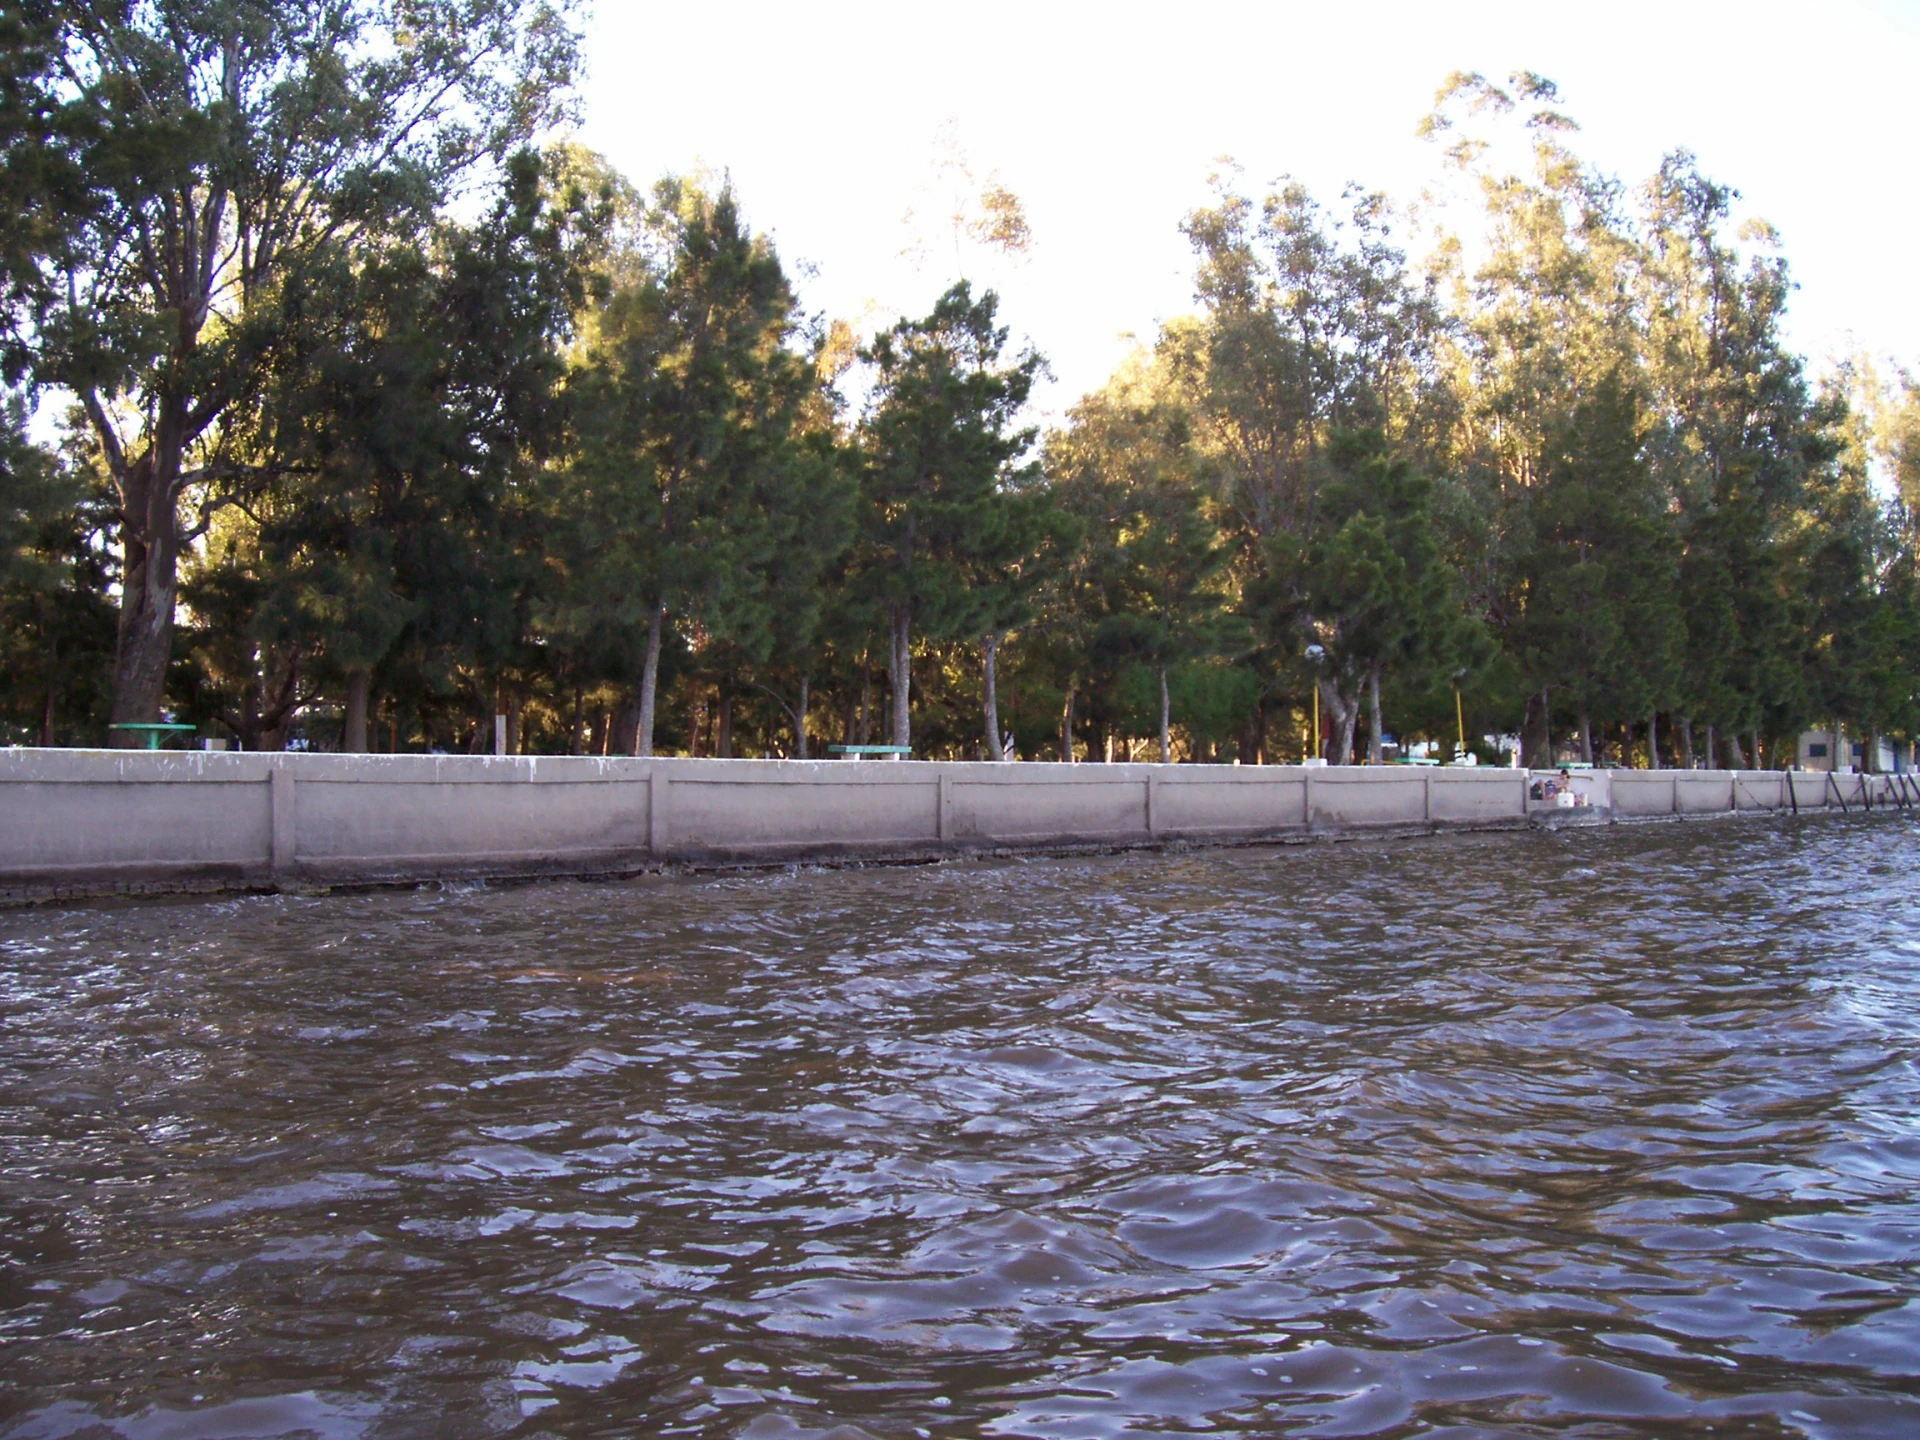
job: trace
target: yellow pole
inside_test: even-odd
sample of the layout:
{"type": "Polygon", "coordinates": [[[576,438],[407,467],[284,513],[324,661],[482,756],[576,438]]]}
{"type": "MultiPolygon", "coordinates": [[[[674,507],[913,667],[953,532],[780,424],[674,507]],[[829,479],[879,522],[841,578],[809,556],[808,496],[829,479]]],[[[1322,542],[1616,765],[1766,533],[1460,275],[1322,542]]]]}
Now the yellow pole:
{"type": "Polygon", "coordinates": [[[1464,736],[1464,724],[1460,692],[1455,686],[1456,712],[1456,719],[1459,739],[1458,758],[1464,758],[1466,751],[1464,736]]]}

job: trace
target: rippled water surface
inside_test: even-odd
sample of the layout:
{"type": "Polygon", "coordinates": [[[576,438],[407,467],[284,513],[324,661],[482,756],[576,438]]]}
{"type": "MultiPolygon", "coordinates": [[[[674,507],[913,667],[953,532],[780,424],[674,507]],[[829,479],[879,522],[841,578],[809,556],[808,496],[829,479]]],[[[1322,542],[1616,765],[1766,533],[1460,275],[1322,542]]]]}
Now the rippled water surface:
{"type": "Polygon", "coordinates": [[[0,914],[0,1436],[806,1436],[1413,1435],[1920,1436],[1920,929],[1912,922],[1920,833],[1899,816],[930,867],[134,905],[0,914]]]}

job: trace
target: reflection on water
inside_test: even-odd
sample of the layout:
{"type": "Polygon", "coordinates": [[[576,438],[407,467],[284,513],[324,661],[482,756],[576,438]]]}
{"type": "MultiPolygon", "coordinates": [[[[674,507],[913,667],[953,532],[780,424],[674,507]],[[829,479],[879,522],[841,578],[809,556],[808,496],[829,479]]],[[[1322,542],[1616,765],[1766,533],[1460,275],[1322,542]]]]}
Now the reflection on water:
{"type": "Polygon", "coordinates": [[[932,867],[110,907],[0,915],[0,1433],[7,1436],[956,1435],[1891,1435],[1920,1433],[1920,933],[1908,919],[1920,841],[1905,819],[1882,817],[932,867]]]}

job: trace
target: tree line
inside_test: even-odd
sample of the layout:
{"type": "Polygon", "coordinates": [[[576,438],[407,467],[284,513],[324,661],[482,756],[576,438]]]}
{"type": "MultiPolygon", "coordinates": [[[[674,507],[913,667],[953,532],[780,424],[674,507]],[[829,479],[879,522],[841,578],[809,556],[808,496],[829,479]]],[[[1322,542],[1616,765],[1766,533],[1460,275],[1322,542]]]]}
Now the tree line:
{"type": "MultiPolygon", "coordinates": [[[[1776,764],[1810,723],[1911,738],[1920,727],[1920,387],[1857,362],[1816,381],[1782,335],[1791,284],[1777,242],[1683,151],[1631,188],[1584,162],[1550,81],[1452,76],[1424,126],[1453,200],[1403,207],[1356,187],[1327,207],[1291,180],[1251,195],[1230,175],[1184,224],[1196,256],[1196,313],[1173,321],[1043,435],[1027,417],[1045,361],[1013,343],[996,294],[957,279],[925,312],[865,335],[807,313],[775,248],[725,181],[673,176],[643,190],[559,134],[579,46],[566,11],[532,0],[430,6],[216,0],[136,6],[45,3],[0,8],[6,411],[0,438],[0,724],[13,744],[107,744],[166,714],[249,748],[489,751],[572,754],[817,755],[827,743],[904,745],[925,756],[1229,761],[1366,760],[1419,737],[1495,759],[1488,737],[1517,733],[1528,763],[1776,764]],[[39,440],[33,406],[64,408],[60,443],[39,440]]],[[[992,234],[1025,240],[1016,199],[995,188],[992,234]]]]}

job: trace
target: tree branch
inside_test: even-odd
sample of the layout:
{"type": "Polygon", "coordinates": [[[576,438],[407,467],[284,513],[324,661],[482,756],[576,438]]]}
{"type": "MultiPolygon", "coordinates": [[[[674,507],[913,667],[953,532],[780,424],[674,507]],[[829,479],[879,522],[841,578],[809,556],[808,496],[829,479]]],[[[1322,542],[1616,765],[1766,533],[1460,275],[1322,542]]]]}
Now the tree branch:
{"type": "Polygon", "coordinates": [[[774,700],[793,725],[797,728],[799,724],[799,716],[795,709],[787,704],[780,694],[766,685],[756,681],[749,681],[752,687],[760,690],[774,700]]]}
{"type": "Polygon", "coordinates": [[[110,472],[117,482],[124,483],[129,472],[122,443],[95,391],[90,387],[79,391],[79,398],[106,456],[110,472]]]}

